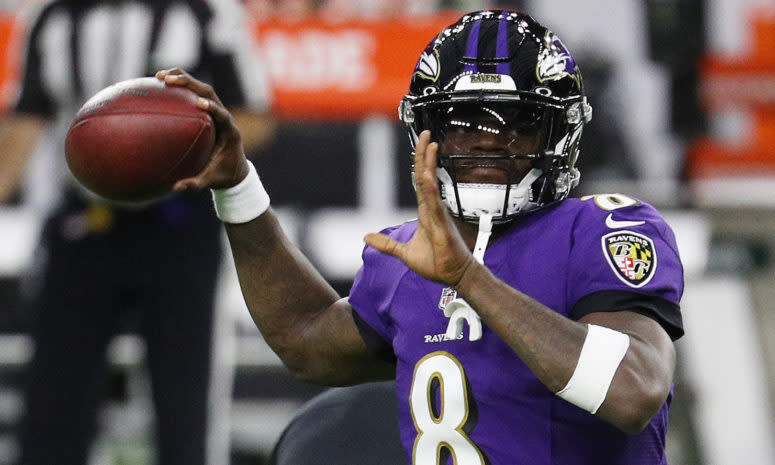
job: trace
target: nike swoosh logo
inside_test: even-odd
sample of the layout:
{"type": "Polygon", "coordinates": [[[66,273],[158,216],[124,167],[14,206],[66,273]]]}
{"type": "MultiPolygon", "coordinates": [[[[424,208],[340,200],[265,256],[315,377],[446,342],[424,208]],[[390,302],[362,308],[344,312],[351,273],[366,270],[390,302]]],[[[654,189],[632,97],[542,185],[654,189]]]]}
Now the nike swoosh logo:
{"type": "Polygon", "coordinates": [[[605,224],[608,228],[612,229],[616,229],[620,228],[638,226],[646,223],[643,221],[619,221],[612,219],[612,213],[606,217],[605,224]]]}

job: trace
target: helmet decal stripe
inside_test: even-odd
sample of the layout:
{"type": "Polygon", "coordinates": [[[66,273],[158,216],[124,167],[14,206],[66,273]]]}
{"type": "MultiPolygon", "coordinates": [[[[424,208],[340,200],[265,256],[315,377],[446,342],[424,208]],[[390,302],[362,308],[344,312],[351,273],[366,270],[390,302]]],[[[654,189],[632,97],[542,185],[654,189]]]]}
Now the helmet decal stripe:
{"type": "MultiPolygon", "coordinates": [[[[479,35],[481,23],[481,18],[475,21],[472,26],[467,41],[466,54],[466,58],[477,60],[479,53],[478,54],[479,41],[479,35]]],[[[478,73],[478,65],[474,62],[472,63],[466,63],[465,68],[465,72],[478,73]]]]}
{"type": "MultiPolygon", "coordinates": [[[[497,34],[496,53],[496,58],[509,58],[508,41],[508,24],[506,15],[502,15],[500,20],[497,34]]],[[[504,62],[499,62],[496,66],[496,73],[503,75],[510,75],[510,63],[506,61],[504,62]]]]}

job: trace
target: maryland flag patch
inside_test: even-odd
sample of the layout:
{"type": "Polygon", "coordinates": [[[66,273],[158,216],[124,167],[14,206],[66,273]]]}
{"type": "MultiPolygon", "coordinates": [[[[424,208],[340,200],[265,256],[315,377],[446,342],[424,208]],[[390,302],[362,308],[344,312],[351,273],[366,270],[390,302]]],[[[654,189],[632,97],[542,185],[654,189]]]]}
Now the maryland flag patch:
{"type": "Polygon", "coordinates": [[[657,256],[653,241],[645,235],[630,231],[617,231],[602,236],[602,246],[604,254],[609,264],[619,279],[630,287],[639,288],[647,284],[653,276],[657,265],[657,256]]]}

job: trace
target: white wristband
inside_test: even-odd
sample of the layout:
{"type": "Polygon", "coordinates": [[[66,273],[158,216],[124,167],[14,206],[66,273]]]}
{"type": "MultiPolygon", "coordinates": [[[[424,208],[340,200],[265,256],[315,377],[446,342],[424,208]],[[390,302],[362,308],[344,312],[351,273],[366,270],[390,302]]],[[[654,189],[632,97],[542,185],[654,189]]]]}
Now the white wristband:
{"type": "Polygon", "coordinates": [[[605,327],[594,325],[588,325],[588,331],[574,372],[567,384],[562,390],[556,393],[560,397],[577,406],[591,413],[595,414],[605,398],[615,373],[629,347],[630,339],[628,335],[605,327]]]}
{"type": "Polygon", "coordinates": [[[248,160],[250,170],[248,175],[238,185],[225,189],[212,189],[212,193],[216,214],[220,220],[226,223],[246,223],[258,217],[268,209],[270,203],[270,199],[260,180],[254,165],[248,160]]]}

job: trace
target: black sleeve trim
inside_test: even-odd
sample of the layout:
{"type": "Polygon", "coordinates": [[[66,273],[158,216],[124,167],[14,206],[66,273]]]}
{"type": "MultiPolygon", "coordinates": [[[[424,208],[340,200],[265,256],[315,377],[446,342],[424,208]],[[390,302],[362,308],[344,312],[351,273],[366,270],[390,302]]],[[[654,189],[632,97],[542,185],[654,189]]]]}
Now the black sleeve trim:
{"type": "Polygon", "coordinates": [[[352,310],[353,319],[357,327],[362,338],[368,347],[377,358],[395,364],[397,360],[391,344],[386,340],[364,320],[361,317],[355,310],[352,310]]]}
{"type": "Polygon", "coordinates": [[[673,341],[679,339],[684,333],[681,313],[678,305],[662,298],[628,291],[600,291],[585,296],[578,300],[571,310],[571,318],[577,320],[590,313],[601,312],[632,311],[654,319],[662,326],[673,341]]]}

